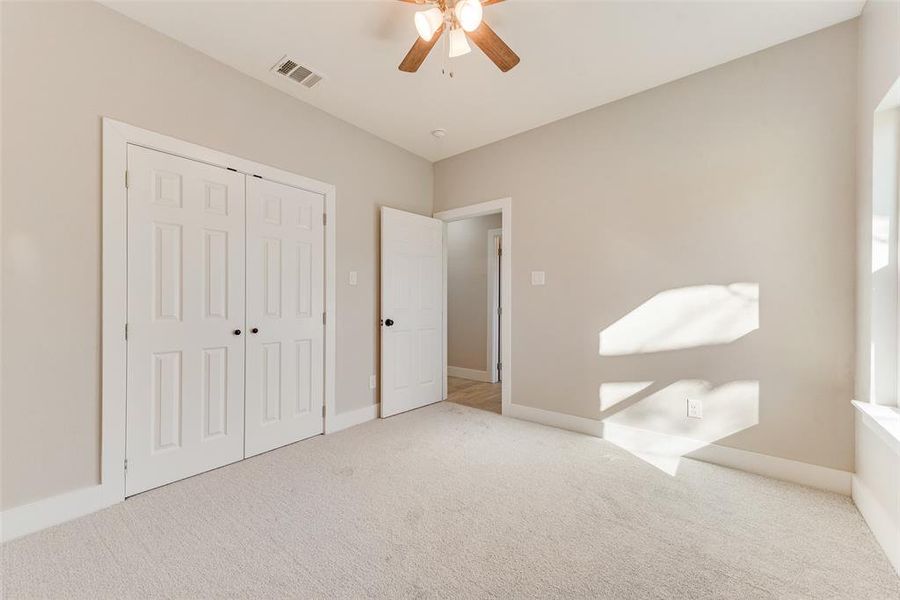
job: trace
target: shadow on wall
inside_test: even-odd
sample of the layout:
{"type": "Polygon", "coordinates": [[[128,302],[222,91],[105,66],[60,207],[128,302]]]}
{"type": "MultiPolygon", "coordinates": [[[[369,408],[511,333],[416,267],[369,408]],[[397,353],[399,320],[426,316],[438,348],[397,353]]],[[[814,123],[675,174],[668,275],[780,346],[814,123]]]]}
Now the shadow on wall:
{"type": "MultiPolygon", "coordinates": [[[[665,380],[603,381],[599,387],[601,419],[604,423],[604,438],[650,464],[674,476],[682,457],[705,446],[758,424],[760,383],[751,377],[725,381],[694,377],[674,378],[667,376],[665,380]],[[702,418],[688,417],[688,400],[700,402],[702,418]]],[[[720,352],[727,352],[727,346],[759,329],[759,285],[741,282],[721,285],[700,285],[667,290],[657,294],[620,319],[599,332],[599,354],[604,361],[617,357],[672,358],[674,354],[709,346],[723,346],[720,352]]],[[[691,363],[692,374],[704,365],[691,363]]]]}

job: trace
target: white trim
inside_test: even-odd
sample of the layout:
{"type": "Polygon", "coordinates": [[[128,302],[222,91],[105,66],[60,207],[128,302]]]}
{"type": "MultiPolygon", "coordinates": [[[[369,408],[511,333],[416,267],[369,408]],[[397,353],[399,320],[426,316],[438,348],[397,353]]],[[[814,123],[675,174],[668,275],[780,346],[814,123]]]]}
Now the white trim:
{"type": "MultiPolygon", "coordinates": [[[[434,218],[449,222],[486,215],[500,213],[502,221],[503,254],[501,260],[501,304],[502,308],[501,325],[501,349],[503,372],[501,387],[502,402],[501,407],[502,414],[506,415],[512,407],[513,381],[512,344],[512,304],[511,265],[513,253],[512,218],[512,199],[508,197],[435,213],[434,218]]],[[[444,379],[447,374],[447,363],[446,344],[447,340],[446,321],[447,292],[446,269],[446,244],[444,251],[445,265],[444,288],[444,324],[443,341],[445,346],[444,361],[444,379]]]]}
{"type": "MultiPolygon", "coordinates": [[[[897,573],[900,575],[900,529],[889,512],[878,499],[874,493],[866,486],[860,478],[854,475],[852,479],[852,498],[854,503],[874,536],[897,573]]],[[[896,508],[900,511],[900,505],[896,508]]]]}
{"type": "Polygon", "coordinates": [[[64,493],[29,504],[5,510],[0,515],[0,541],[4,542],[77,518],[97,511],[118,502],[118,500],[109,501],[102,486],[97,485],[64,493]]]}
{"type": "MultiPolygon", "coordinates": [[[[851,472],[714,444],[707,444],[688,453],[684,457],[718,465],[849,496],[851,492],[851,472]]],[[[694,440],[622,425],[530,407],[513,404],[505,415],[546,425],[599,437],[615,436],[619,438],[639,436],[643,439],[652,439],[656,441],[655,447],[687,448],[703,443],[694,440]]]]}
{"type": "Polygon", "coordinates": [[[900,409],[889,406],[851,400],[852,404],[856,409],[863,423],[870,429],[896,454],[900,456],[900,409]]]}
{"type": "Polygon", "coordinates": [[[473,369],[451,366],[446,366],[446,374],[449,376],[470,380],[482,382],[493,383],[491,372],[473,369]]]}
{"type": "Polygon", "coordinates": [[[504,410],[503,415],[518,419],[602,438],[604,426],[601,421],[576,416],[563,413],[515,404],[511,404],[504,410]]]}
{"type": "Polygon", "coordinates": [[[349,411],[335,414],[329,421],[329,429],[328,433],[332,433],[358,425],[379,418],[380,402],[372,405],[349,411]]]}
{"type": "Polygon", "coordinates": [[[448,361],[448,287],[448,224],[444,222],[442,228],[442,306],[442,364],[444,368],[442,375],[442,391],[441,398],[445,401],[448,397],[448,371],[447,367],[448,361]]]}
{"type": "Polygon", "coordinates": [[[856,473],[853,477],[852,496],[854,503],[898,574],[900,574],[900,456],[897,452],[896,441],[878,419],[878,410],[873,415],[866,411],[870,408],[892,410],[888,407],[853,402],[857,409],[854,414],[855,424],[855,451],[856,473]]]}
{"type": "Polygon", "coordinates": [[[102,410],[101,472],[100,494],[106,506],[125,499],[124,473],[126,416],[126,349],[124,330],[127,315],[126,300],[127,291],[126,230],[127,225],[125,176],[128,144],[136,145],[216,166],[228,168],[250,175],[321,194],[325,197],[326,230],[325,235],[325,309],[327,314],[325,329],[325,413],[323,431],[329,431],[328,417],[335,414],[335,373],[336,363],[335,240],[336,186],[107,118],[103,118],[102,181],[102,385],[101,390],[102,410]]]}
{"type": "Polygon", "coordinates": [[[327,186],[331,189],[325,193],[325,213],[326,217],[325,240],[325,307],[326,315],[324,357],[325,379],[324,394],[325,410],[323,430],[326,434],[333,430],[329,423],[331,415],[337,415],[336,406],[336,367],[337,363],[336,344],[336,326],[337,322],[336,291],[336,188],[332,186],[327,186]]]}
{"type": "Polygon", "coordinates": [[[102,494],[110,504],[123,500],[125,492],[124,463],[126,452],[126,344],[124,336],[124,327],[127,320],[127,244],[126,231],[127,225],[125,176],[127,165],[128,130],[118,126],[117,122],[104,118],[102,124],[103,137],[102,158],[102,265],[101,269],[102,289],[101,367],[101,482],[102,494]]]}
{"type": "Polygon", "coordinates": [[[845,471],[779,457],[757,453],[715,444],[711,444],[689,453],[686,457],[764,476],[836,493],[847,496],[851,495],[852,473],[845,471]]]}
{"type": "Polygon", "coordinates": [[[498,310],[500,303],[498,288],[497,237],[502,247],[502,228],[487,230],[487,274],[488,278],[487,293],[487,309],[488,319],[487,352],[488,362],[487,369],[491,383],[497,383],[499,379],[497,365],[500,360],[498,349],[500,327],[498,310]]]}

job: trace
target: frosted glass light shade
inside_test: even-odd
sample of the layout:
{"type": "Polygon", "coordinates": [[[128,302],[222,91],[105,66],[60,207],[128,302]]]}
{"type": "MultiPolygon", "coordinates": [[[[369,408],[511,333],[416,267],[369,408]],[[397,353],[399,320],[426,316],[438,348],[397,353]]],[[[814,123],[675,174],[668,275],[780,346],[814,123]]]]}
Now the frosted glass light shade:
{"type": "Polygon", "coordinates": [[[459,56],[469,53],[472,50],[468,44],[465,33],[462,29],[458,28],[453,30],[450,32],[449,43],[449,57],[453,58],[459,56]]]}
{"type": "Polygon", "coordinates": [[[455,7],[455,12],[457,19],[464,30],[468,32],[474,31],[481,23],[483,16],[483,8],[480,0],[460,0],[455,7]]]}
{"type": "Polygon", "coordinates": [[[425,11],[417,12],[414,17],[415,26],[420,37],[425,41],[430,41],[434,34],[443,22],[443,15],[439,8],[435,7],[425,11]]]}

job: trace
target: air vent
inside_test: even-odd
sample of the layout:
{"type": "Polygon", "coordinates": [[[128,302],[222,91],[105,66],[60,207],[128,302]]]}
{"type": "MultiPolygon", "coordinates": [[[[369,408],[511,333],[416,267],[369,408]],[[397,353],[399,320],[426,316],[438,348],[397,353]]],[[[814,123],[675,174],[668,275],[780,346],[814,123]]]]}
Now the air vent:
{"type": "Polygon", "coordinates": [[[313,71],[312,69],[301,65],[295,61],[285,56],[271,69],[275,72],[303,85],[308,88],[312,88],[323,79],[322,75],[313,71]]]}

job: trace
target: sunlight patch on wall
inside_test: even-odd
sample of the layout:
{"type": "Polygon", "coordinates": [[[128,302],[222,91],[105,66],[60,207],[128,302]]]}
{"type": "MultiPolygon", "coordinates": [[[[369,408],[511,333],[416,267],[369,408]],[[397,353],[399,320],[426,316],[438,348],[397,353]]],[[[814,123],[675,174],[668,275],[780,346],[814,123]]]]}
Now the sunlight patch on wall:
{"type": "Polygon", "coordinates": [[[603,433],[604,439],[671,476],[677,475],[677,471],[682,457],[707,445],[707,443],[702,441],[659,434],[655,432],[605,423],[603,433]]]}
{"type": "Polygon", "coordinates": [[[759,328],[759,287],[757,283],[734,283],[727,285],[703,285],[672,289],[659,293],[634,310],[599,333],[599,355],[612,356],[656,352],[730,343],[759,328]]]}
{"type": "Polygon", "coordinates": [[[676,474],[680,459],[691,452],[758,424],[759,416],[759,382],[755,380],[733,381],[717,386],[703,380],[680,380],[670,385],[604,420],[604,438],[639,458],[672,475],[676,474]],[[687,418],[686,403],[688,398],[701,401],[703,406],[703,419],[687,418]]]}
{"type": "Polygon", "coordinates": [[[600,410],[605,411],[624,400],[633,396],[653,384],[653,381],[643,381],[639,382],[610,382],[602,383],[599,387],[600,410]]]}

